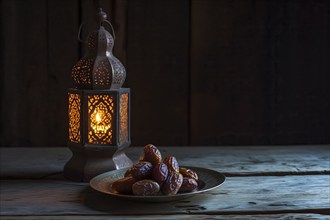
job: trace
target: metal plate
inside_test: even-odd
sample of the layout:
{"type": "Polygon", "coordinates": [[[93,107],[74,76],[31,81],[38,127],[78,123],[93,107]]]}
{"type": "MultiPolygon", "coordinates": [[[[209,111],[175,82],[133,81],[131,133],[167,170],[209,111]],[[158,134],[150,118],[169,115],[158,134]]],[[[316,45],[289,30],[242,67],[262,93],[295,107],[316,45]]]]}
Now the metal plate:
{"type": "Polygon", "coordinates": [[[187,168],[194,170],[198,175],[200,182],[199,186],[197,191],[186,193],[179,193],[175,195],[168,196],[164,195],[156,196],[142,196],[128,195],[120,194],[113,192],[111,187],[113,182],[123,177],[127,169],[128,168],[118,170],[110,171],[99,175],[90,180],[90,186],[95,190],[109,195],[114,197],[131,200],[149,202],[166,202],[180,200],[201,193],[212,190],[220,186],[225,180],[225,176],[222,174],[216,171],[204,168],[195,167],[191,167],[185,166],[187,168]]]}

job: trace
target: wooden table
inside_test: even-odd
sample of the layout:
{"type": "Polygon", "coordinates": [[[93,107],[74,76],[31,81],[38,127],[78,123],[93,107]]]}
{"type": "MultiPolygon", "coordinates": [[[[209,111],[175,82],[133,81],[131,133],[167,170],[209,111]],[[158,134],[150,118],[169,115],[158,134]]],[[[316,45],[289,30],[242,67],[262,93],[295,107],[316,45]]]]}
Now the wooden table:
{"type": "MultiPolygon", "coordinates": [[[[0,148],[1,182],[0,219],[94,219],[99,220],[112,218],[117,219],[237,219],[330,219],[330,145],[311,146],[221,147],[159,147],[164,156],[171,154],[176,156],[181,165],[199,166],[216,170],[225,174],[227,178],[224,184],[215,190],[179,201],[158,204],[136,202],[117,199],[97,192],[91,189],[87,183],[80,183],[69,181],[63,178],[62,173],[63,166],[72,153],[66,147],[48,148],[0,148]]],[[[129,157],[136,161],[141,153],[142,147],[132,147],[127,150],[129,157]]]]}

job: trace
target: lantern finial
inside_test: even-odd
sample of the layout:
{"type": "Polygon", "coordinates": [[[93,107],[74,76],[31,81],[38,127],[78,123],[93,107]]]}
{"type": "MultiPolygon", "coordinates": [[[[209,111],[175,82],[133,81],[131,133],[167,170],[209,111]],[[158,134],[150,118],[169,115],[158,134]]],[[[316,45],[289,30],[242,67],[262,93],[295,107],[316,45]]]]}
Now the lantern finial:
{"type": "Polygon", "coordinates": [[[98,23],[99,23],[100,26],[103,24],[101,23],[107,21],[107,14],[101,9],[103,8],[99,8],[99,11],[96,18],[98,23]]]}

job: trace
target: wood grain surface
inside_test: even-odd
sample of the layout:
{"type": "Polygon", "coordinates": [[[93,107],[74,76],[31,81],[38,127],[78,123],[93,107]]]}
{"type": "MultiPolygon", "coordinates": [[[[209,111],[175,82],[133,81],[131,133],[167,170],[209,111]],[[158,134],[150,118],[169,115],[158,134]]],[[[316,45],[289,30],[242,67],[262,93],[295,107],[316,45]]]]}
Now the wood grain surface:
{"type": "Polygon", "coordinates": [[[1,180],[1,215],[33,215],[37,213],[39,215],[64,215],[77,214],[96,215],[104,213],[115,215],[129,214],[134,215],[164,214],[210,214],[215,215],[241,213],[275,213],[279,211],[283,213],[298,212],[305,212],[312,211],[321,214],[330,214],[329,210],[330,206],[328,202],[330,194],[329,189],[330,175],[305,175],[303,176],[285,176],[281,177],[267,176],[241,177],[228,177],[223,185],[211,191],[179,201],[166,203],[145,203],[122,200],[98,193],[90,189],[88,184],[74,183],[63,180],[1,180]]]}
{"type": "MultiPolygon", "coordinates": [[[[201,147],[183,147],[158,147],[164,156],[169,155],[175,155],[180,165],[197,166],[216,170],[229,176],[254,175],[287,175],[291,174],[295,175],[310,174],[329,174],[330,166],[330,145],[309,145],[305,146],[275,146],[271,147],[267,146],[225,147],[201,147]]],[[[56,175],[61,173],[64,165],[70,158],[71,153],[68,148],[52,147],[54,148],[47,147],[43,148],[0,148],[0,162],[1,178],[41,178],[47,176],[56,175]]],[[[137,161],[142,151],[142,147],[131,147],[126,150],[128,156],[134,161],[137,161]]]]}
{"type": "Polygon", "coordinates": [[[128,7],[127,40],[127,68],[128,72],[127,85],[132,88],[132,143],[137,143],[134,145],[140,145],[146,140],[164,145],[174,144],[183,145],[188,145],[188,122],[189,120],[188,107],[189,90],[188,92],[189,77],[189,0],[173,1],[155,1],[149,2],[144,0],[142,1],[129,1],[128,7]]]}
{"type": "MultiPolygon", "coordinates": [[[[175,219],[184,220],[192,220],[190,219],[199,220],[226,220],[230,219],[237,220],[263,220],[267,219],[274,220],[281,220],[285,219],[292,220],[329,220],[329,215],[311,214],[301,214],[289,213],[287,214],[276,214],[268,215],[270,214],[248,215],[214,215],[213,216],[207,215],[201,215],[197,214],[191,215],[185,214],[187,215],[152,215],[136,216],[128,215],[114,216],[112,219],[109,215],[99,216],[92,216],[93,220],[102,220],[115,219],[119,220],[124,219],[130,219],[153,220],[171,220],[175,219]]],[[[56,220],[90,220],[91,216],[74,215],[48,216],[44,216],[1,216],[1,219],[6,220],[22,219],[23,220],[37,220],[41,219],[56,220]]]]}
{"type": "MultiPolygon", "coordinates": [[[[327,219],[330,214],[329,200],[330,196],[330,168],[329,164],[330,152],[329,145],[302,146],[253,147],[159,147],[164,156],[171,154],[176,155],[181,164],[204,167],[227,173],[227,178],[224,184],[213,190],[178,201],[163,203],[148,203],[129,201],[112,197],[92,190],[87,183],[71,182],[62,177],[62,167],[71,155],[67,148],[2,148],[0,152],[1,170],[1,195],[0,199],[1,205],[0,213],[1,219],[71,219],[92,217],[96,219],[103,219],[110,216],[122,219],[128,219],[138,216],[142,219],[151,219],[158,216],[162,219],[211,219],[224,219],[229,218],[236,219],[327,219]]],[[[128,151],[128,155],[136,161],[142,151],[142,147],[131,147],[128,151]]]]}

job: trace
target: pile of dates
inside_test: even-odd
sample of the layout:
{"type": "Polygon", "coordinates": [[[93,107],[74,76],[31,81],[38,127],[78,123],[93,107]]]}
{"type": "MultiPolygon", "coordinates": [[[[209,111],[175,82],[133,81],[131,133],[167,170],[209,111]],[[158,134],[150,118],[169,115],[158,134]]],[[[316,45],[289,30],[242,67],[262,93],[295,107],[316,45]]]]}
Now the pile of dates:
{"type": "Polygon", "coordinates": [[[179,166],[178,162],[174,156],[168,156],[163,159],[161,154],[157,147],[151,144],[144,146],[144,150],[139,162],[127,170],[123,178],[113,182],[112,189],[121,194],[144,196],[167,195],[174,195],[180,192],[189,192],[197,190],[198,186],[198,177],[197,173],[190,169],[179,166]]]}

